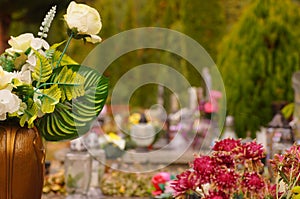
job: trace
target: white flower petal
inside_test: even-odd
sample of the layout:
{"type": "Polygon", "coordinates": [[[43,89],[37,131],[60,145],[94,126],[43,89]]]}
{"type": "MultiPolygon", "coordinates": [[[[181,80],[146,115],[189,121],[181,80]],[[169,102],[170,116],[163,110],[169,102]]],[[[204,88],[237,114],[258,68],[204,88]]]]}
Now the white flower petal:
{"type": "Polygon", "coordinates": [[[2,90],[0,90],[0,115],[2,115],[8,113],[13,113],[19,110],[21,102],[21,99],[17,98],[19,97],[11,92],[11,91],[4,89],[2,90]]]}
{"type": "Polygon", "coordinates": [[[93,43],[93,44],[101,42],[103,40],[97,35],[89,35],[92,37],[86,37],[86,41],[89,42],[93,43]]]}
{"type": "Polygon", "coordinates": [[[39,50],[43,48],[45,49],[49,49],[49,44],[43,39],[39,38],[36,38],[32,39],[30,46],[34,49],[37,50],[39,50]]]}
{"type": "Polygon", "coordinates": [[[27,60],[26,61],[27,63],[33,66],[37,65],[36,64],[36,60],[37,60],[35,55],[34,54],[30,54],[32,55],[29,55],[27,60]]]}
{"type": "Polygon", "coordinates": [[[34,37],[32,33],[25,33],[15,37],[11,36],[11,38],[8,42],[9,44],[12,48],[7,50],[7,52],[11,52],[9,53],[15,52],[22,53],[20,52],[25,52],[30,46],[31,42],[34,38],[34,37]]]}

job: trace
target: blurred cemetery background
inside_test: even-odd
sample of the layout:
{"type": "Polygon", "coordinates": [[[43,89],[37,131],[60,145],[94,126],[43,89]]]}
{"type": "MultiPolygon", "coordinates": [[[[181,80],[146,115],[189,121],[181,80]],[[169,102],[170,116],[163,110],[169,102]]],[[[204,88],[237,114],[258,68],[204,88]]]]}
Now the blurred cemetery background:
{"type": "MultiPolygon", "coordinates": [[[[184,90],[180,93],[174,93],[166,87],[153,84],[144,85],[136,90],[130,98],[129,104],[115,104],[111,106],[109,96],[106,106],[85,137],[83,142],[92,150],[104,150],[104,159],[106,166],[101,175],[109,174],[101,186],[109,188],[101,191],[108,195],[129,196],[144,196],[150,192],[134,193],[128,192],[138,186],[149,188],[149,184],[143,184],[153,173],[140,178],[140,185],[133,183],[132,188],[111,185],[116,182],[115,175],[134,180],[137,174],[120,174],[119,171],[149,171],[153,172],[164,169],[174,173],[183,168],[192,160],[194,152],[208,152],[211,142],[203,146],[203,140],[210,133],[208,126],[213,125],[210,118],[216,114],[212,106],[224,97],[227,101],[225,127],[219,130],[220,138],[228,137],[241,138],[246,141],[255,139],[264,145],[270,158],[273,154],[284,150],[300,139],[298,119],[299,113],[299,76],[297,72],[300,68],[300,29],[298,28],[300,19],[300,0],[194,0],[87,0],[80,1],[95,7],[100,13],[104,25],[99,35],[104,40],[123,31],[141,27],[162,27],[182,32],[201,44],[215,62],[222,76],[226,91],[226,96],[222,95],[216,90],[209,94],[204,79],[210,79],[209,71],[202,77],[193,66],[181,57],[168,52],[150,49],[143,49],[130,52],[114,61],[107,69],[104,74],[109,77],[111,90],[125,73],[136,66],[147,63],[162,63],[175,69],[187,79],[192,86],[189,90],[184,90]],[[185,103],[179,104],[175,95],[180,95],[185,99],[185,103]],[[124,114],[125,110],[130,110],[130,116],[124,114]],[[150,139],[138,139],[139,135],[150,139]],[[113,107],[117,114],[111,115],[113,107]]],[[[0,0],[0,51],[5,50],[10,35],[16,36],[25,32],[36,32],[44,16],[52,5],[57,5],[58,12],[49,33],[49,43],[60,41],[67,37],[61,29],[65,27],[61,18],[70,0],[32,0],[29,5],[20,0],[13,1],[20,6],[14,6],[9,0],[0,0]]],[[[47,143],[47,161],[51,166],[49,172],[61,177],[60,170],[71,147],[81,150],[80,143],[72,142],[47,143]]],[[[72,55],[80,64],[92,49],[92,45],[86,44],[84,50],[77,47],[81,41],[74,41],[68,53],[72,55]]],[[[58,192],[62,188],[52,180],[45,193],[58,192]]],[[[120,103],[127,94],[125,89],[120,95],[120,103]]],[[[143,78],[143,74],[136,73],[137,78],[143,78]]],[[[183,45],[182,49],[189,47],[183,45]]]]}

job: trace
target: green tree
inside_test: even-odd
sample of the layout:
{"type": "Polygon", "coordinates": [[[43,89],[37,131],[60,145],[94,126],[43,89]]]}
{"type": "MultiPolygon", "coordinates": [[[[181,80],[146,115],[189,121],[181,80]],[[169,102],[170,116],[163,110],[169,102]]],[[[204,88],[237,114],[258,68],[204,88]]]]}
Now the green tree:
{"type": "Polygon", "coordinates": [[[221,0],[222,7],[224,11],[226,24],[226,29],[227,31],[231,30],[233,24],[235,24],[238,20],[243,12],[245,6],[246,6],[253,0],[221,0]]]}
{"type": "Polygon", "coordinates": [[[211,56],[214,60],[216,59],[217,49],[216,47],[219,41],[222,37],[224,33],[225,27],[225,22],[224,11],[220,0],[209,0],[211,1],[203,0],[192,1],[188,0],[183,0],[181,5],[182,7],[182,14],[183,32],[200,43],[206,50],[211,56]]]}
{"type": "Polygon", "coordinates": [[[300,43],[299,38],[300,30],[296,28],[300,19],[299,5],[292,1],[288,0],[281,1],[273,0],[255,0],[249,5],[236,25],[233,27],[231,32],[223,40],[219,50],[218,65],[221,70],[225,84],[228,104],[228,114],[235,116],[236,131],[240,137],[244,137],[248,130],[253,132],[259,129],[262,125],[266,125],[271,119],[273,115],[271,104],[281,101],[293,101],[293,90],[291,84],[291,79],[293,72],[299,70],[299,47],[300,43]]]}

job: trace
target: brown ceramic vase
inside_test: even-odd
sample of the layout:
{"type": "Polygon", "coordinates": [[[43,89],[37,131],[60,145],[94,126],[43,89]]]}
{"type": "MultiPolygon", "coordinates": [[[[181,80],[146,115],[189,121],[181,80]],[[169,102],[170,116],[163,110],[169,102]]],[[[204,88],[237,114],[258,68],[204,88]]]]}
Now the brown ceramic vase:
{"type": "Polygon", "coordinates": [[[33,128],[20,127],[18,124],[8,123],[0,123],[0,199],[41,199],[44,176],[44,170],[45,152],[42,139],[37,129],[33,128]]]}

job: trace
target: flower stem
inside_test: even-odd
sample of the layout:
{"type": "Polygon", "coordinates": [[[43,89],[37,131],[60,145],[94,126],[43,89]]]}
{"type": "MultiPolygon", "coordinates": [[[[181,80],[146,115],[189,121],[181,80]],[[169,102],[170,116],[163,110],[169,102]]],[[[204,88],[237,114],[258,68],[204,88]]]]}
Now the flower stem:
{"type": "Polygon", "coordinates": [[[74,34],[72,31],[71,33],[64,48],[62,53],[61,54],[56,66],[56,68],[59,66],[64,54],[65,54],[66,51],[69,45],[71,40],[72,40],[74,34]]]}

